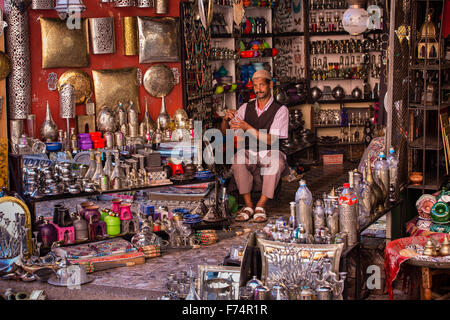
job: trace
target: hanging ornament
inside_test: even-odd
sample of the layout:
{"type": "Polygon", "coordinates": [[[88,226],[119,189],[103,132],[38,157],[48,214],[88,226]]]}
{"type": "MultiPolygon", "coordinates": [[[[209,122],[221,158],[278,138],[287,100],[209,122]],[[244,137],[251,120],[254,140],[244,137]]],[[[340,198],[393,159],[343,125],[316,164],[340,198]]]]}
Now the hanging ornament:
{"type": "Polygon", "coordinates": [[[363,8],[364,0],[348,0],[349,8],[344,13],[342,21],[343,26],[344,30],[348,32],[352,35],[357,35],[362,33],[367,30],[368,26],[369,15],[367,11],[363,8]]]}

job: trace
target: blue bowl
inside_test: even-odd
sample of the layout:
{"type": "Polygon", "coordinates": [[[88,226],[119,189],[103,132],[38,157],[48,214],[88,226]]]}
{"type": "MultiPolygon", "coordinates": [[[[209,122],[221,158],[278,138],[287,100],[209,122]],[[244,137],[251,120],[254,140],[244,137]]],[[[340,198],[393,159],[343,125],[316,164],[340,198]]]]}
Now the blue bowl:
{"type": "Polygon", "coordinates": [[[46,150],[49,152],[57,152],[61,150],[62,148],[62,144],[59,142],[52,142],[48,143],[44,143],[46,144],[46,150]]]}

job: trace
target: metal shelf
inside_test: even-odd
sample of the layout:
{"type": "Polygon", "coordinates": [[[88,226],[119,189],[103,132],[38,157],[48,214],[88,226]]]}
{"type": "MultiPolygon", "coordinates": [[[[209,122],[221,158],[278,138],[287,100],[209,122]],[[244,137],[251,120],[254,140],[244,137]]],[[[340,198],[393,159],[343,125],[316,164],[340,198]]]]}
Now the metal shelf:
{"type": "Polygon", "coordinates": [[[243,34],[239,36],[238,36],[233,37],[237,39],[244,38],[264,38],[273,37],[273,34],[271,33],[266,33],[264,34],[243,34]]]}
{"type": "Polygon", "coordinates": [[[96,196],[104,194],[126,192],[130,192],[148,189],[152,189],[160,187],[175,185],[177,186],[184,185],[190,185],[194,184],[214,182],[213,178],[206,180],[196,180],[180,184],[173,184],[172,182],[165,184],[149,186],[145,186],[136,188],[129,188],[117,190],[99,191],[88,193],[89,192],[84,192],[77,194],[64,193],[62,194],[45,196],[41,198],[33,198],[24,196],[25,199],[27,199],[27,202],[34,203],[45,202],[49,201],[65,199],[74,198],[79,198],[92,196],[96,196]]]}
{"type": "Polygon", "coordinates": [[[427,64],[429,65],[421,64],[417,64],[410,66],[410,69],[413,70],[434,70],[438,71],[439,70],[450,69],[450,62],[446,61],[447,62],[441,62],[441,64],[427,64]]]}
{"type": "MultiPolygon", "coordinates": [[[[348,125],[333,124],[328,125],[324,125],[314,124],[314,128],[348,128],[348,125]]],[[[350,124],[351,127],[363,127],[366,125],[362,124],[350,124]]]]}
{"type": "MultiPolygon", "coordinates": [[[[334,31],[332,32],[311,32],[309,33],[310,37],[319,36],[323,36],[340,35],[346,35],[351,36],[348,32],[344,31],[334,31]]],[[[367,32],[363,33],[364,34],[382,34],[382,30],[376,29],[378,30],[371,30],[367,32]]]]}
{"type": "Polygon", "coordinates": [[[279,33],[273,34],[273,37],[291,37],[300,36],[304,36],[304,32],[282,32],[284,33],[279,33]]]}
{"type": "Polygon", "coordinates": [[[233,38],[232,34],[211,34],[211,38],[233,38]]]}
{"type": "Polygon", "coordinates": [[[341,103],[345,104],[346,103],[359,103],[374,102],[378,102],[378,99],[345,99],[341,100],[328,100],[316,101],[320,104],[337,104],[341,103]]]}
{"type": "Polygon", "coordinates": [[[446,102],[436,105],[425,105],[418,103],[410,103],[409,108],[413,109],[428,110],[437,110],[445,108],[450,106],[450,102],[446,102]]]}
{"type": "Polygon", "coordinates": [[[424,144],[424,137],[420,137],[409,143],[410,148],[414,149],[427,150],[434,150],[438,151],[442,149],[444,147],[442,143],[436,143],[437,137],[433,136],[427,136],[425,140],[425,147],[424,144]]]}
{"type": "Polygon", "coordinates": [[[328,144],[324,143],[317,143],[318,146],[338,146],[355,145],[362,145],[366,143],[364,142],[340,142],[338,143],[332,143],[328,144]]]}

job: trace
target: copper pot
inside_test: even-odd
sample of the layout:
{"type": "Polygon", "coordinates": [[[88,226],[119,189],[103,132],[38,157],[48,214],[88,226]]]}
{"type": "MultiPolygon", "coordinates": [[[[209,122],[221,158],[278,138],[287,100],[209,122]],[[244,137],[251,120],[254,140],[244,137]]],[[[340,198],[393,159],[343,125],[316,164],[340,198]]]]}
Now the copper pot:
{"type": "Polygon", "coordinates": [[[423,176],[422,172],[411,172],[409,178],[413,185],[421,185],[423,181],[423,176]]]}

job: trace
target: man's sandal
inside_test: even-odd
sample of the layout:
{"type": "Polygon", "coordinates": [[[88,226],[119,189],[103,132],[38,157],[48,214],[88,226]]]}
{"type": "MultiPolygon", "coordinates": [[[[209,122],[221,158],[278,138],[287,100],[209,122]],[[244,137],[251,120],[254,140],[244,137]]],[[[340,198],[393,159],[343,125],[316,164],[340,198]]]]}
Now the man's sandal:
{"type": "Polygon", "coordinates": [[[263,223],[267,221],[267,216],[264,208],[260,207],[256,207],[255,209],[255,213],[253,216],[253,222],[258,223],[263,223]]]}
{"type": "Polygon", "coordinates": [[[252,208],[250,207],[244,207],[237,215],[235,219],[235,221],[240,222],[245,222],[249,220],[253,215],[254,212],[252,208]]]}

